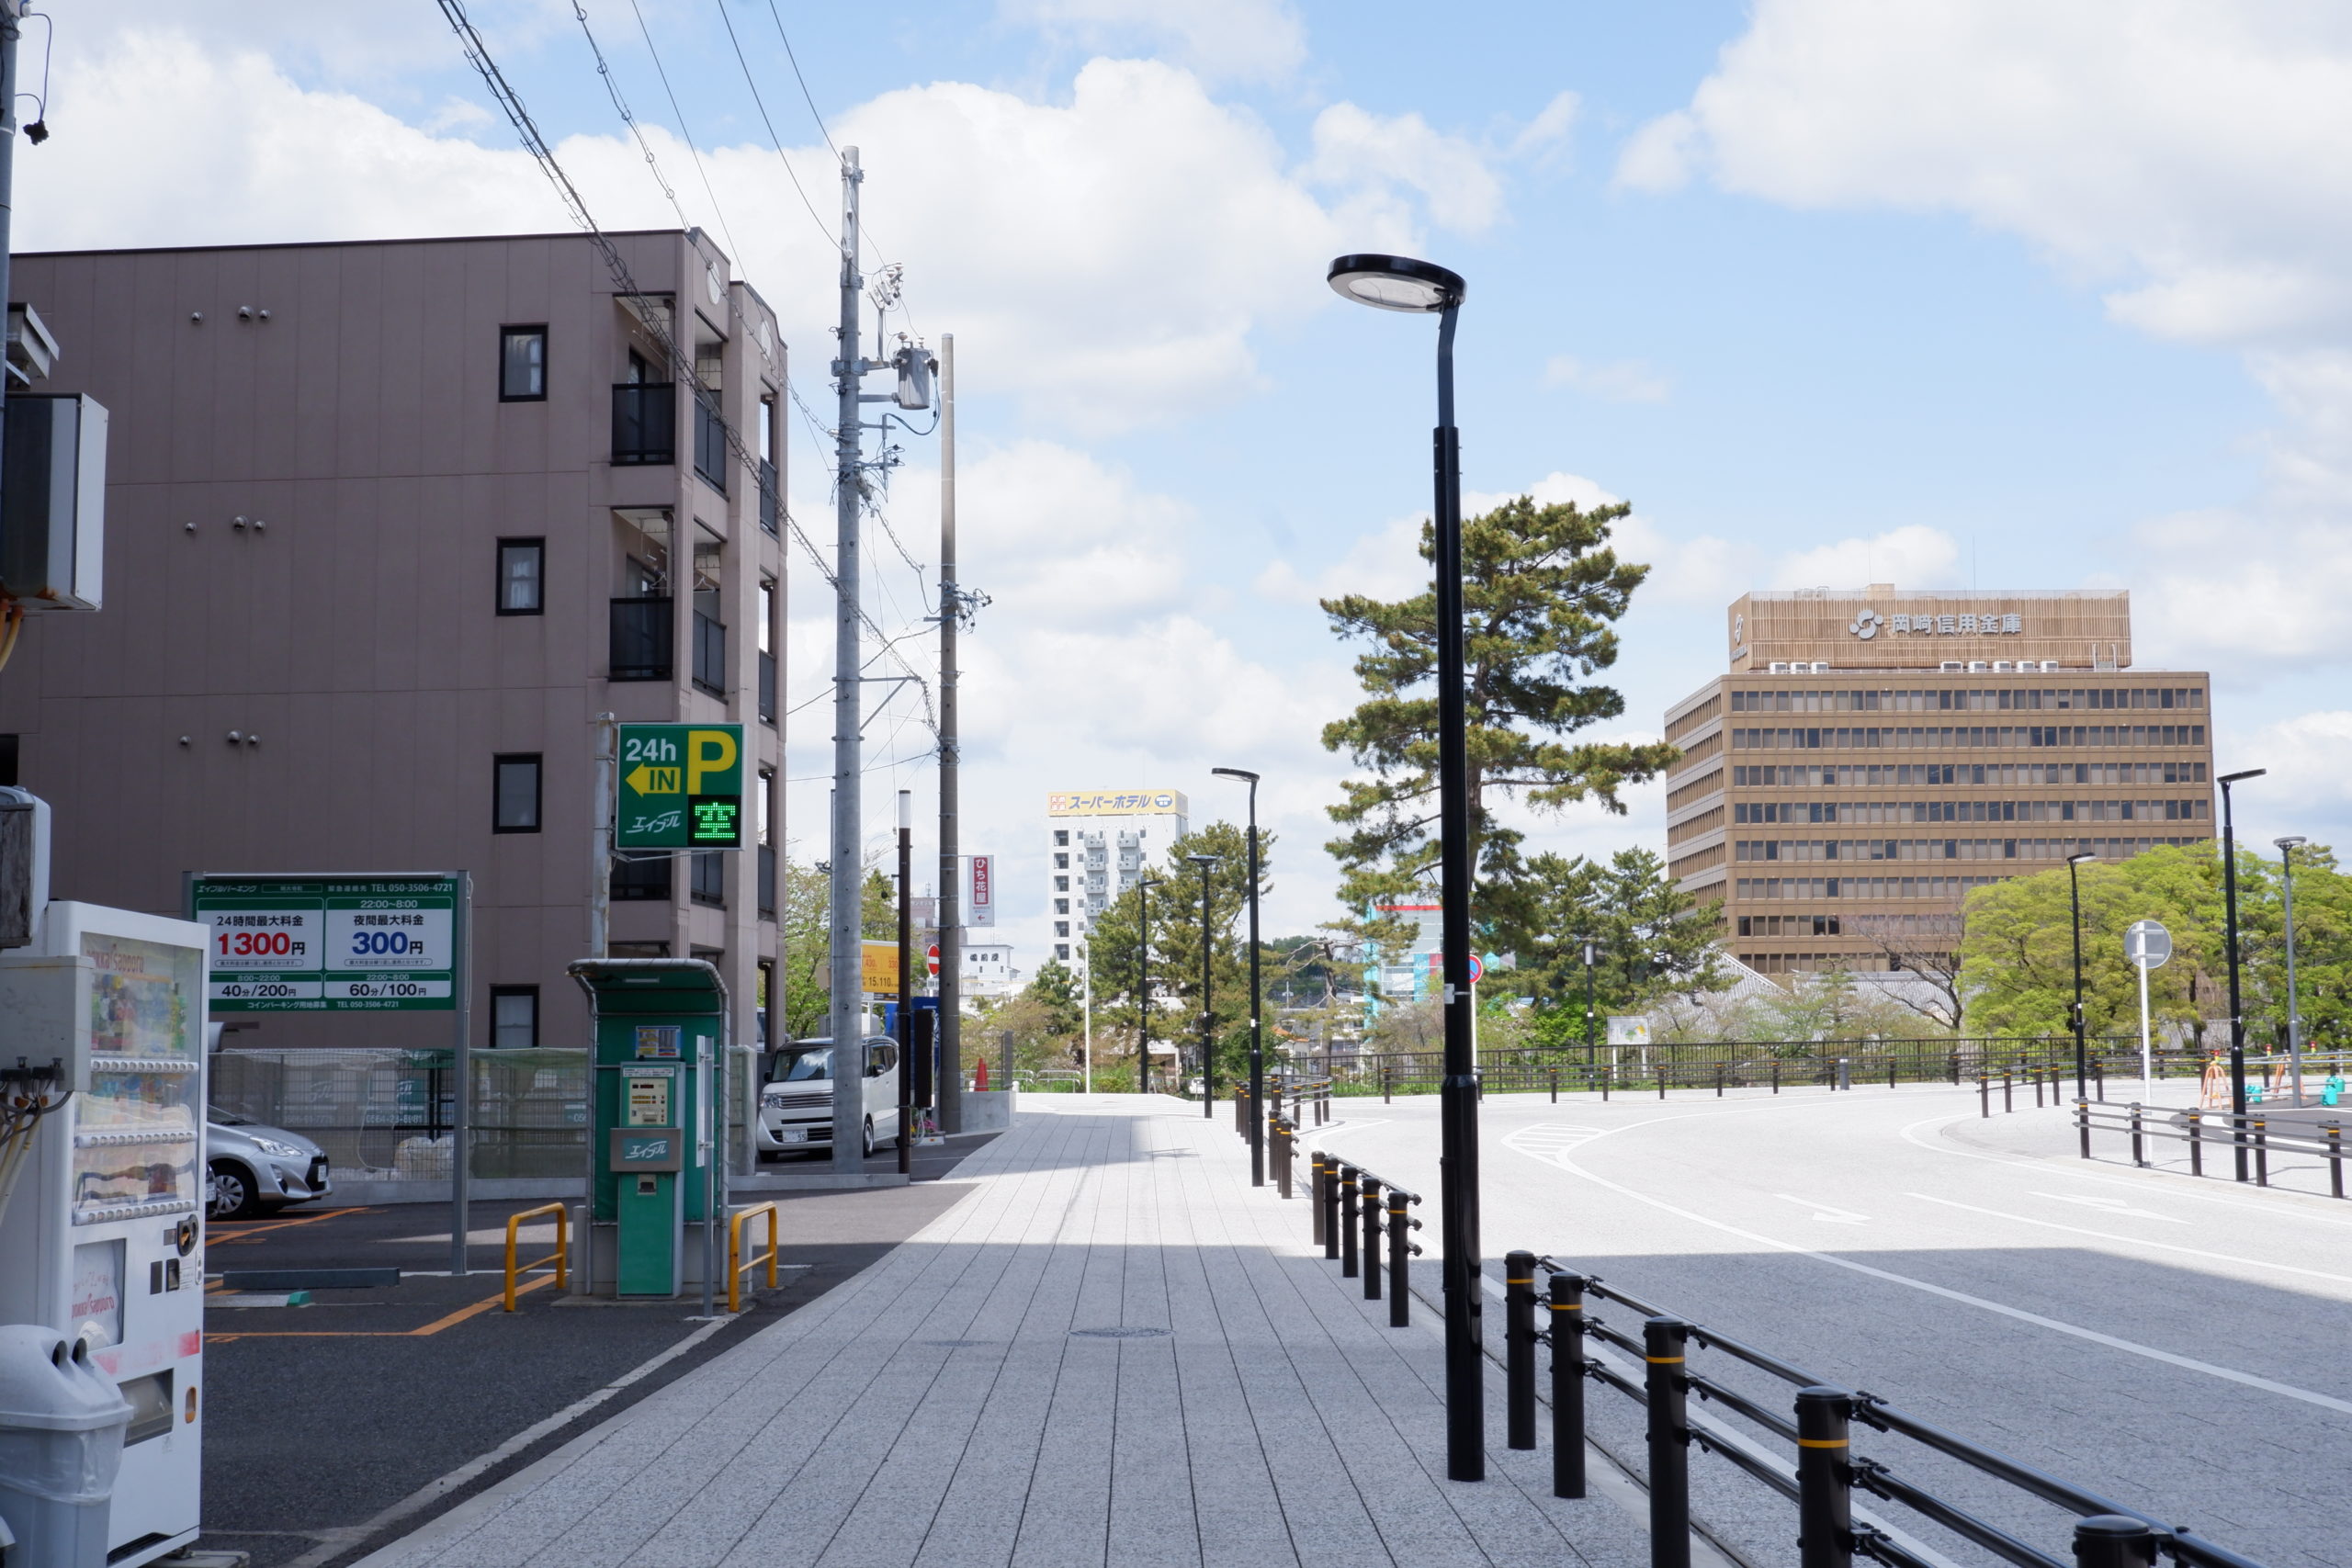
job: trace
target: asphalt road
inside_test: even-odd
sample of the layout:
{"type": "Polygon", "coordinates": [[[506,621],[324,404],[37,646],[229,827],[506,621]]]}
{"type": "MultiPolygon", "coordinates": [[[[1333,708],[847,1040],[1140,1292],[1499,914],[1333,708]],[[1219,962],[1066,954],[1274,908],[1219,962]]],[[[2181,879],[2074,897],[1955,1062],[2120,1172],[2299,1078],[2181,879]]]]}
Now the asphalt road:
{"type": "MultiPolygon", "coordinates": [[[[1558,1258],[1677,1314],[1717,1328],[1849,1388],[1865,1389],[1969,1438],[2279,1567],[2352,1562],[2344,1457],[2352,1430],[2352,1203],[2078,1159],[2064,1111],[2026,1111],[1981,1122],[1973,1091],[1912,1088],[1656,1099],[1490,1096],[1482,1109],[1483,1250],[1491,1259],[1519,1247],[1558,1258]]],[[[1430,1196],[1424,1243],[1438,1232],[1435,1097],[1340,1102],[1348,1122],[1308,1140],[1430,1196]]],[[[1902,1440],[1858,1430],[1857,1451],[1994,1519],[2064,1562],[2067,1517],[1902,1440]]],[[[1759,1562],[1794,1562],[1792,1509],[1716,1458],[1694,1456],[1694,1504],[1725,1540],[1759,1562]]],[[[1588,1396],[1603,1440],[1641,1466],[1639,1409],[1597,1385],[1588,1396]]],[[[1785,1412],[1791,1390],[1720,1357],[1695,1352],[1691,1366],[1785,1412]]],[[[1959,1563],[1986,1559],[1933,1527],[1911,1528],[1959,1563]]],[[[1636,1314],[1602,1304],[1600,1316],[1638,1337],[1636,1314]]],[[[1500,1346],[1501,1313],[1489,1307],[1487,1337],[1500,1346]]]]}
{"type": "MultiPolygon", "coordinates": [[[[410,1529],[642,1397],[876,1260],[967,1191],[964,1184],[919,1179],[912,1187],[785,1193],[782,1262],[793,1270],[731,1323],[699,1324],[699,1300],[627,1305],[561,1303],[548,1283],[522,1296],[517,1314],[502,1311],[503,1221],[527,1202],[474,1203],[470,1275],[450,1277],[447,1207],[410,1204],[353,1209],[290,1209],[266,1220],[209,1226],[207,1270],[398,1265],[403,1275],[396,1287],[317,1292],[308,1307],[207,1305],[204,1546],[250,1551],[255,1568],[344,1561],[370,1545],[367,1527],[419,1493],[666,1355],[669,1359],[574,1416],[545,1428],[399,1521],[410,1529]]],[[[988,1140],[978,1137],[923,1151],[918,1177],[938,1177],[988,1140]]],[[[550,1251],[552,1220],[526,1225],[526,1258],[550,1251]]],[[[895,1168],[895,1156],[885,1151],[874,1167],[895,1168]]]]}

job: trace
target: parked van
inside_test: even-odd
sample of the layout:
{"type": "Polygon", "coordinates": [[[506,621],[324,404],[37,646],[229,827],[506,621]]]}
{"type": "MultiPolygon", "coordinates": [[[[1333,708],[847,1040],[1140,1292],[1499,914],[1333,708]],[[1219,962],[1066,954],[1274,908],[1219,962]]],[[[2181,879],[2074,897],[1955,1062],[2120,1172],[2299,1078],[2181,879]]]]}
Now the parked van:
{"type": "MultiPolygon", "coordinates": [[[[834,1054],[830,1037],[794,1041],[774,1054],[762,1092],[755,1142],[763,1158],[797,1152],[831,1152],[834,1054]]],[[[862,1145],[865,1155],[896,1142],[899,1096],[899,1052],[895,1040],[876,1034],[864,1041],[862,1145]]]]}

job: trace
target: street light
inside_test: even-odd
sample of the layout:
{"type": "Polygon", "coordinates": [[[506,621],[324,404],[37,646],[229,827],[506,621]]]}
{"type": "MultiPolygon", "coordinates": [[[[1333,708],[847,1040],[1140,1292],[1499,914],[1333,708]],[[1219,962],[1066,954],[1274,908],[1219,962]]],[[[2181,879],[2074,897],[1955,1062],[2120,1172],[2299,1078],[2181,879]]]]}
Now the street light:
{"type": "Polygon", "coordinates": [[[2077,1102],[2086,1100],[2086,1055],[2083,992],[2081,923],[2078,873],[2080,864],[2097,861],[2096,852],[2083,852],[2068,857],[2066,863],[2069,871],[2073,946],[2073,978],[2074,995],[2072,1022],[2075,1044],[2077,1102]]]}
{"type": "Polygon", "coordinates": [[[1589,936],[1581,941],[1586,984],[1585,1009],[1589,1077],[1590,1068],[1597,1063],[1598,1035],[1594,992],[1597,944],[1589,936]]]}
{"type": "Polygon", "coordinates": [[[2295,1105],[2301,1106],[2303,1095],[2302,1065],[2295,954],[2292,893],[2292,851],[2307,842],[2303,835],[2279,837],[2273,842],[2281,852],[2288,990],[2289,1036],[2291,1081],[2295,1105]]]}
{"type": "Polygon", "coordinates": [[[1249,787],[1247,869],[1249,910],[1250,1040],[1250,1106],[1249,1133],[1253,1186],[1264,1186],[1264,1154],[1263,1052],[1261,1017],[1260,854],[1254,800],[1261,775],[1242,769],[1220,767],[1210,770],[1214,775],[1244,781],[1249,787]]]}
{"type": "Polygon", "coordinates": [[[2234,784],[2265,775],[2267,769],[2252,769],[2219,777],[2222,806],[2222,840],[2225,902],[2225,940],[2230,1006],[2230,1058],[2235,1179],[2243,1183],[2248,1178],[2248,1156],[2243,1131],[2246,1102],[2240,974],[2240,945],[2237,911],[2232,787],[2234,784]]]}
{"type": "Polygon", "coordinates": [[[1136,885],[1138,898],[1138,942],[1137,953],[1138,974],[1138,1093],[1149,1093],[1148,1050],[1148,889],[1163,885],[1157,879],[1143,877],[1136,885]]]}
{"type": "Polygon", "coordinates": [[[1441,1189],[1449,1478],[1460,1482],[1485,1478],[1484,1382],[1481,1327],[1477,1112],[1470,980],[1472,866],[1468,800],[1458,430],[1454,425],[1453,350],[1458,310],[1467,288],[1460,275],[1425,261],[1385,254],[1351,254],[1334,260],[1326,279],[1340,296],[1385,310],[1437,315],[1437,426],[1433,434],[1433,561],[1439,748],[1442,1008],[1445,1070],[1441,1091],[1442,1169],[1441,1189]]]}
{"type": "Polygon", "coordinates": [[[1199,868],[1201,883],[1201,991],[1199,1022],[1203,1089],[1204,1118],[1212,1118],[1214,1113],[1214,1080],[1211,1055],[1211,898],[1210,870],[1223,857],[1206,854],[1195,854],[1185,857],[1199,868]]]}

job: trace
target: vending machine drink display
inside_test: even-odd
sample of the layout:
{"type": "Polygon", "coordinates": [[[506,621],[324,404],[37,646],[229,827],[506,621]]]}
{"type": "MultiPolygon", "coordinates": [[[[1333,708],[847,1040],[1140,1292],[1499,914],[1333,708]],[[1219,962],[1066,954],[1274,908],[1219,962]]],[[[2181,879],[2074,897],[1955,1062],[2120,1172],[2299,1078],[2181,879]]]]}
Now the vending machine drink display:
{"type": "Polygon", "coordinates": [[[74,1092],[36,1125],[0,1224],[0,1322],[44,1325],[80,1344],[132,1408],[107,1524],[110,1564],[141,1564],[188,1543],[198,1535],[203,1312],[203,1153],[207,930],[188,922],[68,902],[51,902],[31,953],[0,960],[0,988],[10,996],[10,1019],[0,1026],[9,1060],[56,1061],[74,1092]]]}

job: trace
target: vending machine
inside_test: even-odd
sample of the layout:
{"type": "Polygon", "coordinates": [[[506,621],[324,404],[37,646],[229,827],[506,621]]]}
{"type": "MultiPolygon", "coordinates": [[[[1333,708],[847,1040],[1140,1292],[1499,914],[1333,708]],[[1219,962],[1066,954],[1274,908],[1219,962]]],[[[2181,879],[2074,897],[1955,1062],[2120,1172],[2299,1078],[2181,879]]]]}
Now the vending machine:
{"type": "Polygon", "coordinates": [[[109,1564],[141,1564],[193,1542],[198,1531],[203,1347],[206,928],[184,921],[62,901],[48,903],[32,945],[0,959],[0,1057],[37,1065],[53,1060],[70,1095],[34,1126],[0,1224],[0,1323],[40,1324],[82,1342],[133,1409],[108,1517],[109,1564]]]}

